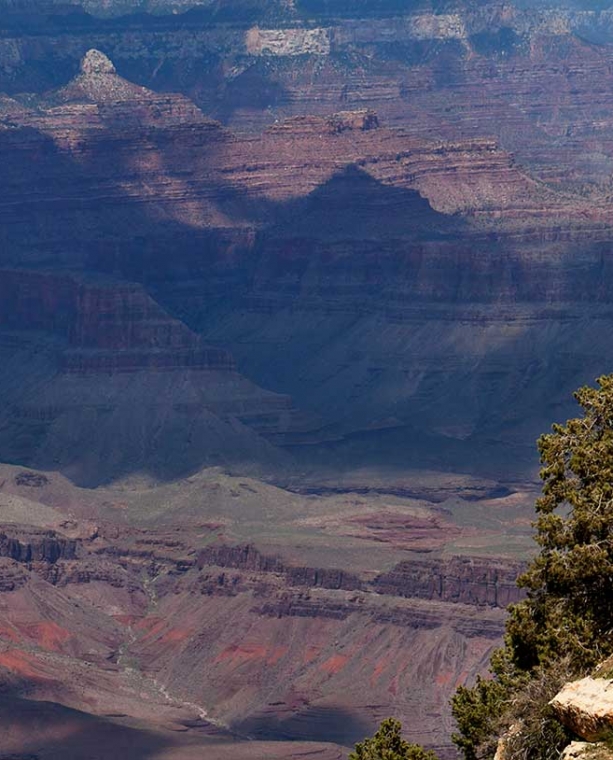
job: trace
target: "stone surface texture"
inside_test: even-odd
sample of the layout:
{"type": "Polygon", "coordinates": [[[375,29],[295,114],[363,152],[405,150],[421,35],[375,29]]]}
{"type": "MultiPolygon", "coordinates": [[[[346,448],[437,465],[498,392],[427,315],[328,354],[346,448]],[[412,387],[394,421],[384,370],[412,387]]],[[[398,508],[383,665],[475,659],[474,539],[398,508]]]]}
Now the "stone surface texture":
{"type": "Polygon", "coordinates": [[[561,756],[565,760],[587,760],[591,757],[594,760],[608,760],[613,754],[611,750],[604,743],[598,742],[593,742],[573,741],[565,748],[561,756]]]}
{"type": "Polygon", "coordinates": [[[579,736],[590,742],[595,742],[604,738],[609,735],[613,726],[613,681],[608,679],[587,677],[567,684],[563,688],[550,703],[561,722],[579,736]]]}

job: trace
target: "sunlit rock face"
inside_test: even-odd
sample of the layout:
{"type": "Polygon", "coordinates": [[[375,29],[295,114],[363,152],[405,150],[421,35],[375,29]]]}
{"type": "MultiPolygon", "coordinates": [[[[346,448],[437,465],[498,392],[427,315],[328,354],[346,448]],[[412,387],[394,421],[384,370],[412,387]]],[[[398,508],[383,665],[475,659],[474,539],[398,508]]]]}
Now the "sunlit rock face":
{"type": "Polygon", "coordinates": [[[59,3],[38,0],[26,3],[11,2],[3,22],[7,30],[0,43],[0,92],[42,91],[64,83],[77,72],[82,56],[92,47],[105,52],[123,76],[157,90],[186,93],[209,114],[240,129],[257,129],[293,115],[326,114],[343,109],[374,107],[385,122],[405,126],[418,134],[453,138],[459,136],[496,136],[525,163],[536,165],[547,181],[579,188],[586,182],[606,183],[610,174],[610,46],[613,35],[613,15],[609,9],[585,2],[511,3],[441,3],[415,2],[408,5],[391,0],[382,3],[315,0],[267,3],[237,1],[220,9],[205,2],[156,0],[146,2],[90,0],[66,12],[59,3]]]}
{"type": "Polygon", "coordinates": [[[86,76],[91,75],[95,76],[100,75],[112,75],[116,73],[115,67],[111,60],[103,53],[97,50],[90,50],[85,55],[81,63],[81,73],[86,76]]]}

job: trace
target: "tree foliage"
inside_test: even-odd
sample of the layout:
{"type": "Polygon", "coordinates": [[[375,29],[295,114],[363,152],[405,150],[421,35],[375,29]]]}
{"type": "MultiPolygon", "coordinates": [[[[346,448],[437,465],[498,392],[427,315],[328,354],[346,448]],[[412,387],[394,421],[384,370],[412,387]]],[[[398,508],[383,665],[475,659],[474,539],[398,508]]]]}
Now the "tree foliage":
{"type": "Polygon", "coordinates": [[[584,387],[574,394],[583,411],[583,415],[562,425],[554,425],[551,433],[540,438],[538,444],[542,466],[543,491],[536,503],[536,539],[541,550],[518,581],[528,591],[528,599],[514,607],[507,629],[508,641],[516,665],[523,670],[530,670],[538,665],[545,666],[565,656],[570,657],[577,670],[592,666],[612,651],[613,611],[613,375],[598,378],[598,388],[584,387]]]}
{"type": "MultiPolygon", "coordinates": [[[[555,683],[562,669],[567,677],[581,674],[613,651],[613,458],[613,375],[598,378],[596,388],[583,387],[574,394],[583,414],[563,425],[554,425],[551,433],[541,436],[538,442],[541,464],[542,494],[536,503],[535,539],[540,551],[517,582],[528,591],[526,599],[512,607],[507,624],[504,648],[496,653],[491,662],[492,680],[479,680],[473,688],[460,687],[452,701],[452,709],[459,731],[453,739],[468,760],[491,756],[493,738],[517,719],[517,705],[525,704],[523,724],[535,726],[562,741],[551,721],[547,706],[549,697],[542,688],[540,697],[524,699],[536,682],[555,683]]],[[[546,742],[535,742],[514,753],[526,758],[544,757],[546,742]]]]}
{"type": "Polygon", "coordinates": [[[452,699],[452,711],[459,731],[452,736],[452,740],[462,752],[466,760],[477,760],[482,756],[490,756],[494,754],[496,739],[496,734],[505,703],[506,690],[498,680],[493,679],[489,680],[478,677],[475,686],[471,688],[460,686],[452,699]]]}
{"type": "Polygon", "coordinates": [[[433,752],[425,749],[419,745],[409,743],[403,739],[401,733],[402,727],[400,722],[393,718],[388,718],[382,722],[378,730],[373,736],[357,744],[354,751],[349,756],[349,760],[437,760],[437,755],[433,752]]]}

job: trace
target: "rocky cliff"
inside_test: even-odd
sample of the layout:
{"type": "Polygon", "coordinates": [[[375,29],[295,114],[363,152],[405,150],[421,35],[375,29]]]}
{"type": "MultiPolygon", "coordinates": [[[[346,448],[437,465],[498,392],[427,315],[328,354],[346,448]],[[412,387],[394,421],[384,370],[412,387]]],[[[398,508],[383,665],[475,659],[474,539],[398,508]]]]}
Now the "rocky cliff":
{"type": "MultiPolygon", "coordinates": [[[[0,479],[0,658],[2,725],[18,726],[16,706],[29,716],[26,696],[89,713],[59,712],[66,736],[115,736],[129,748],[136,719],[143,758],[163,749],[193,753],[219,758],[312,756],[335,760],[391,713],[405,720],[409,736],[450,756],[448,698],[457,685],[483,671],[502,633],[505,606],[519,598],[514,583],[521,562],[487,559],[491,554],[520,555],[526,543],[534,436],[568,413],[564,398],[611,363],[612,15],[572,4],[418,3],[298,0],[294,3],[235,2],[205,6],[181,1],[60,3],[4,0],[0,15],[0,319],[0,458],[20,465],[0,479]],[[293,738],[293,747],[236,742],[236,734],[258,740],[293,738]],[[41,528],[9,525],[17,513],[41,528]],[[22,469],[27,464],[45,467],[46,475],[22,469]]],[[[23,733],[0,737],[0,752],[42,751],[23,733]]],[[[51,746],[55,756],[92,757],[76,740],[51,746]]]]}
{"type": "Polygon", "coordinates": [[[18,562],[28,563],[35,562],[44,562],[53,564],[62,559],[68,560],[76,559],[76,541],[57,535],[50,531],[46,532],[40,531],[36,533],[31,527],[24,531],[26,540],[21,540],[18,532],[13,529],[10,536],[0,532],[0,556],[9,558],[18,562]]]}
{"type": "Polygon", "coordinates": [[[427,561],[407,560],[398,564],[391,571],[379,574],[371,580],[362,579],[357,575],[334,569],[319,569],[311,567],[287,567],[277,558],[263,555],[251,545],[240,547],[212,547],[199,553],[198,566],[212,565],[236,569],[278,573],[284,576],[287,585],[350,591],[367,590],[388,596],[425,599],[436,601],[470,604],[504,609],[521,598],[522,593],[515,583],[523,565],[506,562],[497,563],[489,558],[481,561],[469,557],[427,561]]]}
{"type": "Polygon", "coordinates": [[[401,563],[390,572],[379,575],[374,582],[375,588],[380,592],[407,597],[414,597],[497,607],[505,609],[511,604],[520,600],[522,593],[515,583],[521,570],[521,565],[505,563],[498,565],[491,560],[478,561],[470,558],[455,558],[446,562],[423,562],[409,561],[401,563]]]}
{"type": "Polygon", "coordinates": [[[185,460],[180,466],[189,470],[206,456],[256,459],[277,456],[259,436],[292,434],[309,422],[299,418],[289,398],[260,389],[238,373],[233,358],[225,349],[205,344],[202,338],[159,306],[139,284],[19,270],[3,270],[0,274],[0,330],[4,329],[2,347],[6,405],[0,432],[6,456],[26,462],[72,468],[73,477],[84,482],[99,482],[140,461],[144,464],[167,455],[167,440],[176,429],[183,446],[185,460]],[[190,439],[199,441],[198,453],[185,451],[190,439]],[[25,384],[14,383],[15,376],[29,375],[25,384]],[[176,427],[179,419],[189,423],[182,432],[176,427]],[[88,449],[89,463],[83,460],[84,447],[88,449]]]}
{"type": "Polygon", "coordinates": [[[366,107],[375,108],[386,121],[408,125],[415,133],[455,138],[460,135],[495,135],[525,160],[537,164],[548,179],[562,185],[607,182],[610,171],[610,103],[608,97],[611,59],[612,19],[610,9],[587,3],[550,2],[537,4],[486,2],[480,4],[413,2],[409,7],[394,0],[381,3],[308,0],[292,3],[233,2],[222,8],[189,0],[140,2],[89,0],[66,10],[59,2],[4,3],[2,45],[0,51],[0,89],[12,93],[49,89],[64,83],[77,69],[79,60],[90,47],[102,49],[115,61],[120,73],[154,89],[184,92],[206,111],[231,124],[252,129],[292,116],[366,107]]]}
{"type": "Polygon", "coordinates": [[[128,82],[102,52],[86,54],[74,79],[52,92],[3,99],[0,140],[3,174],[2,228],[4,375],[10,406],[2,452],[10,460],[63,468],[88,483],[141,466],[159,476],[175,475],[206,462],[255,463],[273,478],[293,457],[302,469],[322,471],[333,461],[346,466],[438,467],[442,451],[450,469],[513,478],[530,475],[532,436],[557,416],[568,390],[602,371],[608,348],[610,200],[603,187],[585,195],[562,190],[509,152],[497,138],[474,134],[418,134],[406,124],[392,129],[371,109],[339,110],[280,121],[260,134],[235,134],[205,116],[183,95],[167,95],[128,82]],[[64,433],[75,424],[56,410],[79,407],[82,430],[104,384],[110,399],[128,398],[137,425],[160,443],[153,451],[134,441],[136,456],[115,451],[120,403],[112,399],[91,424],[106,432],[90,463],[78,462],[85,437],[74,448],[64,433]],[[27,327],[38,349],[16,349],[9,331],[27,327]],[[173,397],[172,410],[150,416],[143,408],[173,397]],[[549,393],[552,377],[565,378],[558,395],[549,393]],[[197,428],[186,434],[186,411],[197,428]],[[17,373],[29,380],[13,387],[17,373]]]}

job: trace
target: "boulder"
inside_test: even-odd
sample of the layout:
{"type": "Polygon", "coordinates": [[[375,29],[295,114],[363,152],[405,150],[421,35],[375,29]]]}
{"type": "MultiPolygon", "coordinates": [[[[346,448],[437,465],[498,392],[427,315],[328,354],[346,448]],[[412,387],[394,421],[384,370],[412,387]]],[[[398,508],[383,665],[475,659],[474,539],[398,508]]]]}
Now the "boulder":
{"type": "Polygon", "coordinates": [[[613,730],[613,680],[587,677],[577,681],[567,683],[550,703],[560,721],[568,728],[583,739],[593,742],[603,739],[610,735],[613,730]]]}

